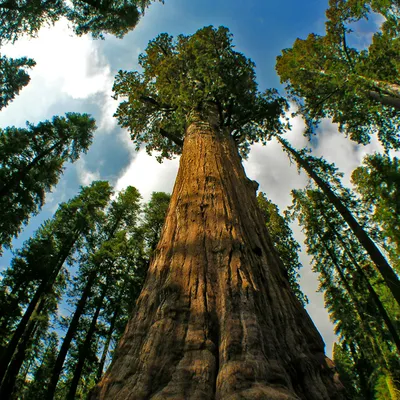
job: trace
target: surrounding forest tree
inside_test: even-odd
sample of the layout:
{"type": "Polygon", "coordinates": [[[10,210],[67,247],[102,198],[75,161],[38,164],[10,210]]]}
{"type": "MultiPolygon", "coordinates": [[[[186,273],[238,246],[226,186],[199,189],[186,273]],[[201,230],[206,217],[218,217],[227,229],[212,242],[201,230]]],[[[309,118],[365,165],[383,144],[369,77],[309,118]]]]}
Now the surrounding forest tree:
{"type": "Polygon", "coordinates": [[[340,180],[341,175],[337,173],[337,168],[331,165],[321,158],[317,158],[307,154],[307,150],[296,151],[287,141],[278,135],[272,135],[277,139],[289,156],[294,159],[299,168],[303,168],[325,195],[347,223],[359,242],[367,252],[374,263],[377,269],[381,274],[384,280],[396,301],[400,306],[400,281],[397,275],[371,236],[353,214],[351,208],[357,203],[352,196],[349,190],[347,190],[341,185],[340,180]]]}
{"type": "MultiPolygon", "coordinates": [[[[10,325],[9,318],[5,330],[8,334],[6,338],[7,342],[1,352],[0,359],[0,393],[2,397],[9,398],[15,389],[15,383],[24,359],[26,351],[31,342],[39,322],[44,319],[48,319],[49,314],[56,306],[56,302],[65,279],[64,264],[72,257],[74,252],[82,245],[82,240],[90,231],[97,218],[98,214],[106,205],[111,194],[111,189],[107,182],[93,182],[90,187],[82,188],[80,194],[68,202],[61,204],[53,219],[39,229],[38,234],[28,242],[23,250],[19,255],[25,262],[27,272],[31,271],[37,275],[35,280],[26,282],[29,286],[33,286],[29,297],[27,306],[22,309],[18,296],[16,302],[12,292],[7,297],[11,303],[17,305],[17,312],[23,312],[17,323],[10,325]],[[49,303],[55,304],[52,308],[49,303]]],[[[1,313],[7,317],[10,311],[14,311],[7,308],[1,313]]]]}
{"type": "Polygon", "coordinates": [[[35,126],[28,123],[26,128],[8,127],[0,130],[0,213],[2,217],[0,223],[0,252],[2,246],[9,245],[13,237],[19,233],[22,224],[27,222],[32,214],[36,214],[43,204],[45,195],[57,182],[63,171],[63,164],[68,161],[72,162],[76,161],[82,152],[86,152],[92,141],[93,133],[95,129],[95,121],[86,114],[67,113],[65,117],[53,117],[52,121],[42,122],[35,126]]]}
{"type": "Polygon", "coordinates": [[[361,196],[364,205],[372,214],[372,218],[380,227],[381,235],[383,244],[388,252],[393,265],[398,273],[400,272],[400,166],[399,159],[395,157],[391,158],[387,155],[382,155],[377,153],[375,154],[366,156],[362,165],[355,170],[352,175],[352,180],[355,185],[357,191],[361,196]]]}
{"type": "Polygon", "coordinates": [[[76,308],[69,325],[56,360],[47,394],[47,399],[53,399],[58,381],[71,343],[78,330],[80,319],[84,312],[88,301],[92,296],[92,294],[99,285],[104,287],[104,278],[107,282],[108,288],[116,286],[112,282],[113,276],[121,272],[118,266],[118,258],[122,258],[121,250],[121,246],[127,245],[127,239],[126,234],[137,226],[138,213],[140,209],[140,195],[135,188],[129,187],[126,191],[120,192],[116,200],[112,201],[108,211],[96,230],[91,233],[91,237],[87,240],[89,248],[86,248],[82,256],[78,262],[80,266],[79,271],[73,291],[81,294],[79,299],[76,304],[76,308]]]}
{"type": "MultiPolygon", "coordinates": [[[[88,391],[101,377],[105,366],[108,362],[115,343],[122,334],[136,299],[140,293],[154,245],[158,240],[169,202],[170,196],[164,193],[153,193],[149,202],[141,209],[139,202],[140,196],[135,188],[129,187],[111,201],[104,212],[97,212],[89,228],[76,244],[67,261],[77,269],[72,282],[68,279],[67,269],[61,270],[51,290],[46,296],[47,301],[52,300],[31,320],[40,321],[40,327],[31,324],[36,330],[23,334],[30,339],[24,346],[19,345],[21,357],[17,357],[13,374],[14,387],[8,385],[12,398],[45,399],[64,399],[67,394],[72,398],[86,395],[88,391]],[[62,299],[75,308],[72,314],[58,321],[54,312],[57,306],[64,308],[62,299]],[[50,321],[62,326],[65,334],[58,350],[58,341],[50,321]],[[99,296],[103,300],[98,304],[99,296]]],[[[48,268],[41,264],[55,258],[55,248],[51,241],[56,231],[62,229],[62,224],[69,223],[69,214],[64,213],[62,218],[47,221],[15,256],[9,269],[4,272],[0,287],[2,302],[0,312],[0,336],[3,353],[21,320],[21,315],[30,303],[41,281],[47,278],[48,268]]],[[[102,191],[107,187],[101,184],[93,188],[102,191]]]]}
{"type": "Polygon", "coordinates": [[[136,26],[141,15],[146,7],[150,4],[150,0],[126,0],[122,1],[92,0],[74,0],[70,1],[58,0],[40,0],[35,2],[28,0],[19,1],[15,0],[4,0],[0,5],[0,44],[5,41],[14,41],[20,36],[24,34],[35,36],[43,25],[53,24],[62,17],[66,17],[73,27],[76,34],[81,35],[90,32],[94,38],[102,37],[105,33],[112,34],[118,37],[122,37],[136,26]]]}
{"type": "Polygon", "coordinates": [[[347,383],[348,397],[352,399],[368,399],[383,398],[384,392],[397,400],[400,387],[400,379],[399,357],[400,351],[399,326],[400,308],[387,294],[387,287],[380,282],[376,273],[371,267],[364,251],[354,239],[352,232],[347,229],[345,222],[320,190],[306,190],[304,191],[293,191],[292,217],[297,217],[306,235],[307,252],[313,256],[314,270],[320,274],[320,289],[324,291],[326,303],[340,339],[340,343],[334,352],[340,362],[349,364],[356,373],[352,375],[345,371],[344,383],[347,383]],[[379,391],[380,395],[375,398],[375,391],[383,379],[387,382],[386,389],[381,385],[379,391]],[[396,391],[397,395],[393,396],[391,394],[396,391]]]}
{"type": "Polygon", "coordinates": [[[8,105],[19,93],[21,89],[29,83],[30,78],[26,71],[27,68],[31,68],[35,66],[35,61],[25,57],[14,59],[2,56],[0,58],[0,110],[8,105]]]}
{"type": "Polygon", "coordinates": [[[298,280],[300,276],[298,271],[302,266],[299,260],[298,252],[300,251],[300,246],[294,237],[287,218],[280,215],[278,207],[267,198],[265,194],[260,192],[257,196],[257,200],[265,218],[266,225],[274,246],[278,253],[285,267],[285,272],[289,281],[292,290],[303,305],[308,303],[307,297],[301,290],[298,280]]]}
{"type": "Polygon", "coordinates": [[[328,117],[339,124],[339,130],[346,133],[351,139],[364,144],[370,142],[370,135],[377,133],[380,140],[386,149],[399,148],[400,144],[398,133],[400,126],[400,64],[399,59],[400,47],[399,6],[396,0],[378,2],[364,1],[330,0],[330,7],[327,12],[326,35],[322,36],[311,33],[306,40],[297,39],[292,48],[283,50],[282,55],[277,58],[276,68],[283,82],[287,83],[287,90],[290,98],[296,102],[309,125],[310,131],[324,118],[328,117]],[[368,16],[372,6],[372,11],[381,13],[386,19],[380,31],[375,33],[369,48],[361,51],[348,46],[347,36],[351,31],[351,23],[368,16]]]}
{"type": "Polygon", "coordinates": [[[305,310],[292,292],[282,264],[269,236],[255,196],[255,185],[245,176],[238,151],[246,155],[250,143],[266,140],[266,132],[282,130],[280,118],[285,101],[271,91],[260,95],[255,82],[254,63],[233,49],[231,36],[226,28],[206,27],[189,36],[180,35],[176,40],[164,33],[149,43],[139,62],[144,72],[120,72],[114,86],[116,95],[128,98],[119,107],[116,115],[121,125],[130,129],[135,144],[145,143],[148,151],[158,150],[163,158],[182,152],[180,166],[164,228],[133,316],[121,340],[111,367],[93,393],[90,399],[113,398],[159,399],[168,397],[197,399],[268,398],[339,399],[341,387],[325,360],[323,342],[305,310]]]}

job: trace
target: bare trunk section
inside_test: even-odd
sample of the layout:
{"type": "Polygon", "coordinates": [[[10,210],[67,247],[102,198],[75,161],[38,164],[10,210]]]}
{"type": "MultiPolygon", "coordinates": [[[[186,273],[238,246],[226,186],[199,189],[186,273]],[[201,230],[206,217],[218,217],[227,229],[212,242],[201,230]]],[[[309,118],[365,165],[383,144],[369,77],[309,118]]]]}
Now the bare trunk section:
{"type": "Polygon", "coordinates": [[[92,394],[91,399],[149,400],[182,399],[200,400],[277,399],[305,399],[310,400],[341,399],[341,385],[335,379],[325,360],[324,343],[306,312],[292,292],[283,274],[284,267],[273,248],[257,203],[253,186],[246,177],[232,138],[208,122],[194,121],[187,130],[180,166],[164,228],[133,317],[129,323],[121,340],[111,367],[92,394]]]}
{"type": "Polygon", "coordinates": [[[83,291],[80,299],[77,304],[73,317],[69,325],[67,332],[64,337],[61,347],[56,360],[46,395],[48,400],[54,399],[56,389],[63,367],[66,358],[72,341],[77,331],[80,319],[83,313],[88,299],[91,293],[92,287],[94,283],[96,276],[96,272],[92,271],[88,278],[87,282],[83,291]]]}
{"type": "Polygon", "coordinates": [[[97,301],[96,309],[91,321],[84,343],[80,346],[79,350],[78,361],[75,367],[74,373],[69,389],[66,400],[75,400],[76,393],[80,380],[85,362],[90,352],[91,348],[91,344],[94,335],[96,331],[97,323],[103,305],[106,289],[107,291],[107,285],[103,289],[101,294],[97,301]]]}

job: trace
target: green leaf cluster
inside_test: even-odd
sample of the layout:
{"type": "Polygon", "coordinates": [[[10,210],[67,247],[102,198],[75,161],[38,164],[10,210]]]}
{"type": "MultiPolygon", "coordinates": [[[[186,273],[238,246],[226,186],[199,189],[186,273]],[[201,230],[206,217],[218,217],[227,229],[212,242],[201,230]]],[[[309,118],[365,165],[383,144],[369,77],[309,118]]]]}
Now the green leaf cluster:
{"type": "Polygon", "coordinates": [[[25,57],[14,59],[3,56],[0,59],[0,110],[8,105],[19,93],[21,89],[29,83],[30,78],[26,71],[26,69],[34,67],[36,63],[31,59],[25,57]]]}
{"type": "Polygon", "coordinates": [[[387,155],[377,153],[364,157],[362,165],[353,171],[352,176],[352,181],[355,185],[356,190],[361,196],[363,204],[372,214],[372,218],[376,224],[380,226],[380,235],[394,265],[400,272],[400,162],[398,158],[391,158],[387,155]]]}
{"type": "Polygon", "coordinates": [[[398,133],[400,126],[400,82],[399,78],[400,68],[400,47],[398,14],[391,12],[392,8],[398,10],[398,6],[393,2],[373,2],[330,0],[330,7],[327,11],[326,35],[322,36],[312,33],[305,39],[297,39],[292,48],[284,49],[281,56],[277,57],[276,68],[282,82],[286,83],[289,96],[299,106],[299,113],[303,114],[309,127],[307,133],[312,133],[323,118],[330,118],[339,125],[339,130],[358,143],[367,144],[370,140],[370,136],[377,134],[384,147],[398,149],[400,145],[398,133]],[[361,50],[348,46],[348,37],[351,32],[352,23],[368,16],[371,6],[373,11],[378,11],[388,18],[381,31],[376,32],[369,47],[361,50]]]}
{"type": "Polygon", "coordinates": [[[63,17],[67,18],[77,35],[91,33],[94,38],[104,38],[104,34],[111,34],[121,38],[136,26],[145,8],[150,4],[149,0],[76,0],[69,1],[59,0],[5,0],[0,5],[0,43],[8,41],[14,42],[20,36],[24,34],[31,36],[36,36],[41,27],[45,25],[51,25],[63,17]]]}
{"type": "Polygon", "coordinates": [[[27,128],[8,127],[0,130],[0,212],[2,216],[0,223],[0,246],[9,245],[13,237],[18,234],[23,223],[27,222],[30,216],[36,214],[44,203],[46,193],[50,191],[57,182],[63,171],[63,163],[76,161],[82,152],[86,152],[92,141],[93,133],[95,129],[95,121],[86,114],[67,113],[65,117],[53,117],[52,121],[44,121],[35,126],[27,122],[27,128]]]}
{"type": "Polygon", "coordinates": [[[210,26],[201,29],[191,36],[179,35],[176,39],[165,33],[150,41],[144,53],[139,56],[139,64],[143,71],[119,71],[114,84],[115,98],[123,99],[115,115],[122,127],[128,128],[138,149],[145,143],[147,152],[158,151],[160,160],[180,153],[186,129],[196,116],[200,114],[207,119],[211,108],[217,115],[217,124],[234,137],[243,155],[247,154],[249,145],[255,142],[267,140],[265,132],[282,131],[283,125],[279,119],[287,103],[273,90],[267,90],[264,94],[258,91],[255,79],[254,63],[242,54],[234,50],[232,36],[226,27],[214,28],[210,26]]]}

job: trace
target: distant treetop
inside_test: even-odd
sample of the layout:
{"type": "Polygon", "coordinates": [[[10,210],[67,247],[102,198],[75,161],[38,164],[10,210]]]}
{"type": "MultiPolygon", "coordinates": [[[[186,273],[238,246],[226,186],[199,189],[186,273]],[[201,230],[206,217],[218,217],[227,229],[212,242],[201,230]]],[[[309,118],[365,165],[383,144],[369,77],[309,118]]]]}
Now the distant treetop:
{"type": "Polygon", "coordinates": [[[0,3],[0,43],[9,41],[13,42],[20,36],[24,34],[34,37],[42,26],[53,24],[62,17],[67,18],[77,35],[85,34],[90,32],[94,38],[103,38],[103,34],[111,34],[121,38],[136,26],[145,8],[149,6],[151,0],[73,0],[69,1],[59,0],[5,0],[0,3]]]}

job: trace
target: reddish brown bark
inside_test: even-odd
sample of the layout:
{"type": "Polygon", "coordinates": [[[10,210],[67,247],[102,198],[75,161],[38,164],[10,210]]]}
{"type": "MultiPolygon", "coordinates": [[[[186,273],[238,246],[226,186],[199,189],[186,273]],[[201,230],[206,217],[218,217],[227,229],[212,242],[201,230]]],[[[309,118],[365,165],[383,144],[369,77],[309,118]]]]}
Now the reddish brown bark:
{"type": "Polygon", "coordinates": [[[283,266],[272,246],[257,204],[254,187],[246,177],[233,140],[210,123],[194,121],[187,130],[180,166],[164,228],[133,317],[129,323],[121,340],[111,367],[93,393],[91,399],[149,400],[176,399],[208,400],[271,399],[305,399],[310,400],[341,399],[340,384],[335,379],[332,367],[327,365],[324,354],[324,343],[308,315],[293,294],[283,273],[283,266]]]}

